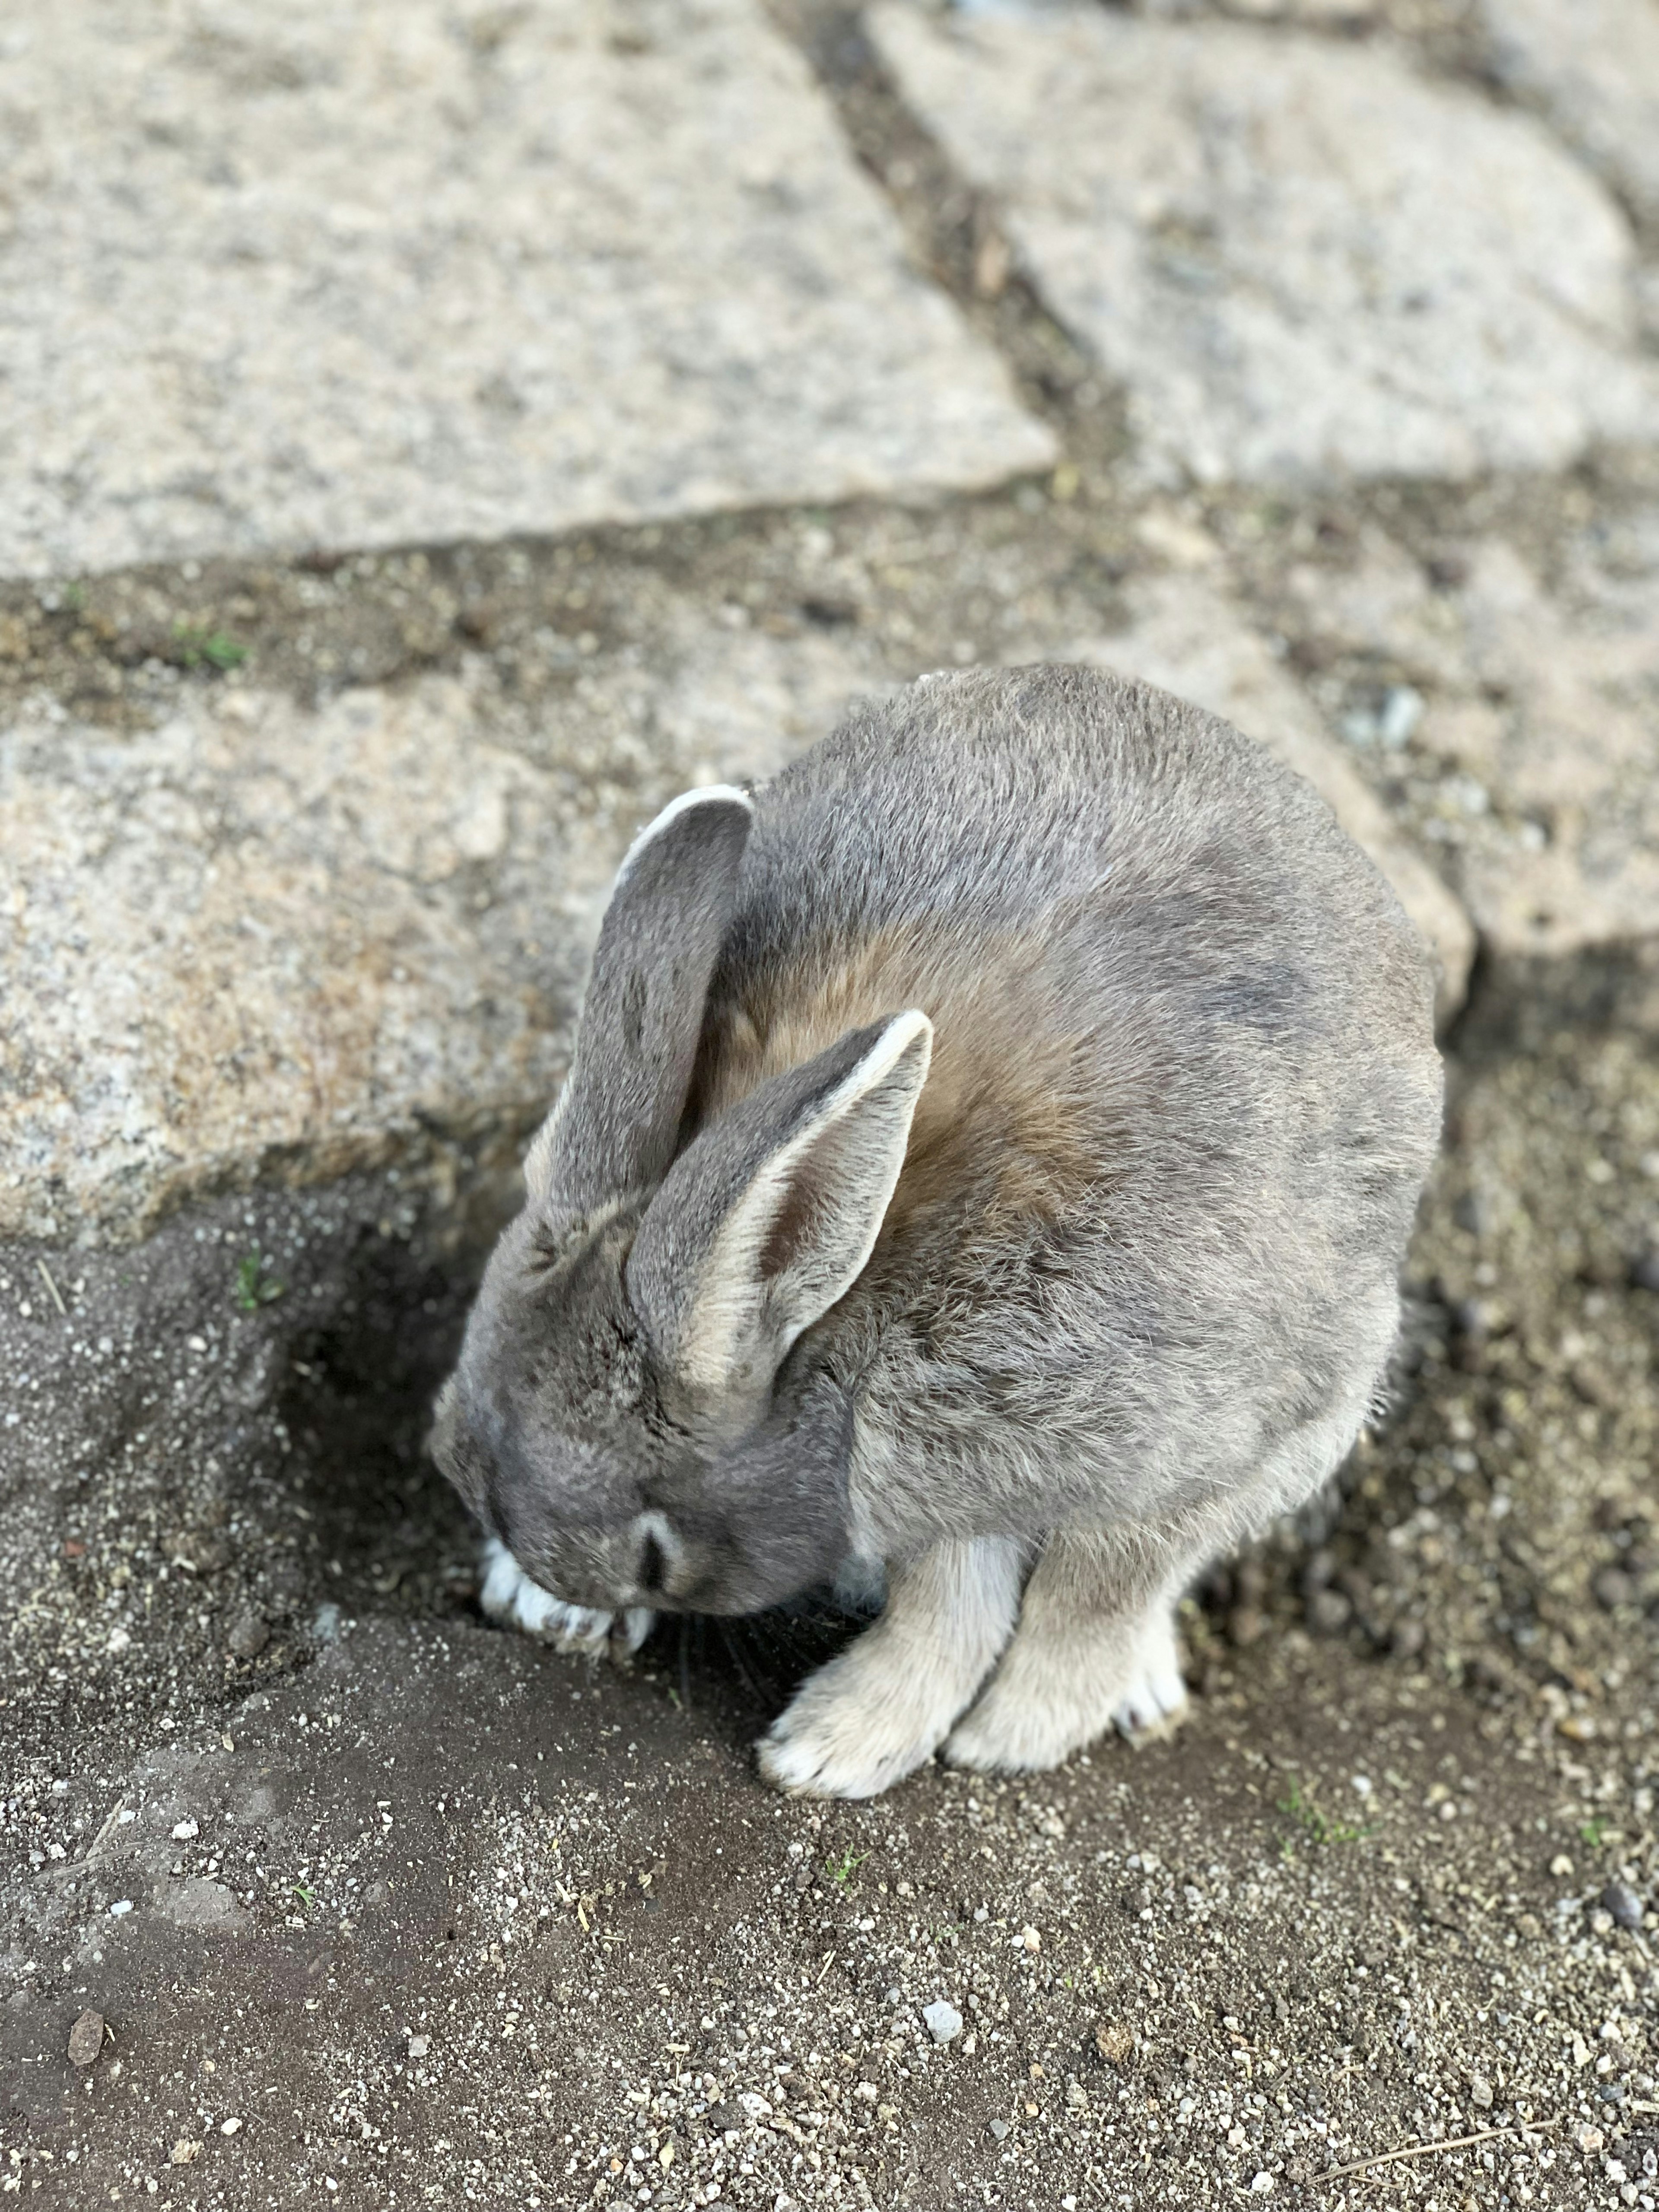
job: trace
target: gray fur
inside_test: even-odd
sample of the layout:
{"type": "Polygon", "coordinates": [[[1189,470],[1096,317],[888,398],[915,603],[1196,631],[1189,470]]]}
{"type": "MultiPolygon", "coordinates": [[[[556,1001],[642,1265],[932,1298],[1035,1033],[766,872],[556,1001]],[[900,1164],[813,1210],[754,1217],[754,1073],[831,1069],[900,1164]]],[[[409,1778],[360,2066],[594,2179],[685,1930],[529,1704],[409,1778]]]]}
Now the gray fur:
{"type": "MultiPolygon", "coordinates": [[[[1309,787],[1224,725],[1160,693],[1079,668],[938,677],[863,713],[758,793],[745,847],[730,801],[684,802],[652,869],[629,865],[607,918],[573,1078],[585,1098],[555,1115],[530,1202],[494,1257],[439,1418],[440,1462],[534,1580],[576,1606],[749,1610],[834,1571],[848,1553],[884,1565],[893,1594],[868,1664],[809,1686],[763,1747],[763,1765],[785,1786],[865,1795],[935,1747],[980,1682],[980,1653],[1013,1644],[947,1753],[978,1766],[1046,1765],[1112,1722],[1169,1711],[1169,1606],[1204,1563],[1325,1482],[1356,1436],[1397,1328],[1397,1270],[1440,1124],[1430,960],[1386,884],[1309,787]],[[741,1249],[763,1273],[767,1240],[719,1238],[800,1134],[905,1008],[931,1018],[934,1048],[898,1182],[867,1265],[803,1330],[752,1328],[744,1359],[715,1370],[686,1353],[707,1314],[708,1254],[741,1249]],[[915,1726],[884,1728],[885,1760],[859,1767],[854,1696],[914,1704],[915,1726]],[[656,1009],[659,1053],[611,1059],[612,1008],[627,993],[656,1009]],[[1034,1570],[1028,1621],[1008,1621],[1000,1563],[1054,1543],[1054,1571],[1034,1570]],[[685,875],[694,854],[702,936],[688,957],[685,875]],[[910,1572],[936,1547],[950,1547],[948,1572],[910,1572]],[[993,1562],[976,1601],[972,1562],[993,1562]]],[[[837,1145],[868,1163],[893,1143],[890,1085],[848,1102],[782,1237],[792,1255],[868,1241],[869,1173],[830,1173],[837,1145]]],[[[769,1285],[743,1279],[735,1290],[764,1312],[769,1285]]]]}

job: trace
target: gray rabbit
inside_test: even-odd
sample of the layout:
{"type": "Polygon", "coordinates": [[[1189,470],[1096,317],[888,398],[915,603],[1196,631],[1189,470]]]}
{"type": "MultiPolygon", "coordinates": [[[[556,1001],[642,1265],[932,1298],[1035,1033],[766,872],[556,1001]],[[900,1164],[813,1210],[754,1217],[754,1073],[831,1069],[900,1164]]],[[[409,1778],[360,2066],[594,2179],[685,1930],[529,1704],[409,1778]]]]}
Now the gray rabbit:
{"type": "Polygon", "coordinates": [[[1164,694],[1075,666],[934,676],[854,719],[752,797],[726,787],[687,793],[644,830],[624,861],[600,933],[571,1077],[526,1161],[527,1203],[494,1253],[434,1433],[437,1459],[491,1535],[485,1607],[574,1649],[638,1644],[656,1611],[749,1613],[862,1561],[886,1572],[881,1617],[805,1685],[760,1744],[762,1770],[786,1790],[852,1797],[876,1795],[930,1757],[999,1772],[1049,1767],[1110,1727],[1144,1731],[1182,1711],[1173,1608],[1203,1566],[1328,1480],[1364,1421],[1398,1327],[1397,1272],[1441,1119],[1430,959],[1386,884],[1306,785],[1226,725],[1164,694]]]}

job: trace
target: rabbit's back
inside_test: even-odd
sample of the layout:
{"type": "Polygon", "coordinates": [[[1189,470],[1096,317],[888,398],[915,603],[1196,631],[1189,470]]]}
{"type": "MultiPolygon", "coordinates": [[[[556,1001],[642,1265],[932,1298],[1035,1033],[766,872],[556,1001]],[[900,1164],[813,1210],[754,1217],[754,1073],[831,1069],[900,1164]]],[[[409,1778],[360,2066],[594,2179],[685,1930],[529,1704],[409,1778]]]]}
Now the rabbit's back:
{"type": "Polygon", "coordinates": [[[1310,787],[1226,725],[1160,692],[1075,666],[937,678],[863,712],[764,789],[710,998],[686,1133],[848,1030],[916,1006],[934,1022],[934,1053],[898,1187],[866,1276],[819,1329],[845,1359],[876,1363],[936,1455],[969,1431],[983,1491],[988,1424],[1001,1431],[1008,1484],[1024,1480],[1038,1436],[1072,1456],[1081,1488],[1099,1498],[1101,1437],[1176,1482],[1183,1441],[1232,1423],[1241,1455],[1305,1414],[1356,1358],[1378,1364],[1395,1322],[1397,1267],[1439,1129],[1430,959],[1389,887],[1310,787]]]}
{"type": "Polygon", "coordinates": [[[1209,1135],[1224,1155],[1248,1155],[1253,1137],[1271,1151],[1322,1124],[1419,1175],[1435,1142],[1439,1082],[1428,957],[1390,890],[1310,788],[1227,726],[1165,694],[1081,667],[937,677],[861,714],[762,791],[737,908],[711,993],[693,1117],[709,1119],[768,1075],[805,1060],[848,1029],[918,1005],[935,1023],[934,1058],[891,1224],[890,1245],[920,1211],[955,1206],[955,1231],[982,1234],[988,1220],[1060,1209],[1085,1188],[1193,1162],[1209,1135]]]}

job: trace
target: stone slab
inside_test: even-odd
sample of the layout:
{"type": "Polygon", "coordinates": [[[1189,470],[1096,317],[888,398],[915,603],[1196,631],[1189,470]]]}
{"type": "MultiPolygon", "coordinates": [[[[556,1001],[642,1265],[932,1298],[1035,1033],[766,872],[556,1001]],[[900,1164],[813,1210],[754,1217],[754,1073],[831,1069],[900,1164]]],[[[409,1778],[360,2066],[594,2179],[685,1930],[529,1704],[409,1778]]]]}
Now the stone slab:
{"type": "Polygon", "coordinates": [[[484,664],[402,688],[353,687],[312,709],[272,690],[186,686],[174,711],[146,733],[118,734],[73,719],[52,701],[0,732],[0,1234],[99,1237],[139,1232],[185,1194],[270,1171],[311,1179],[392,1158],[419,1139],[530,1125],[562,1078],[582,970],[611,874],[635,829],[674,792],[698,782],[762,776],[836,720],[862,678],[855,653],[830,636],[781,645],[757,632],[703,635],[690,616],[682,639],[661,638],[654,676],[617,660],[585,675],[553,721],[508,697],[484,664]]]}
{"type": "Polygon", "coordinates": [[[1651,222],[1659,222],[1659,6],[1655,0],[1484,0],[1480,11],[1490,42],[1491,64],[1502,83],[1536,101],[1568,138],[1651,222]]]}
{"type": "Polygon", "coordinates": [[[696,0],[693,8],[561,0],[507,9],[411,0],[153,6],[106,0],[70,9],[21,0],[0,31],[0,574],[57,574],[206,554],[486,537],[732,505],[981,483],[1048,463],[1055,448],[947,299],[907,264],[893,216],[854,163],[804,63],[751,0],[696,0]]]}
{"type": "Polygon", "coordinates": [[[1140,580],[1127,592],[1132,623],[1122,634],[1079,641],[1071,656],[1172,690],[1231,721],[1315,786],[1346,830],[1387,876],[1411,918],[1434,951],[1440,968],[1439,1012],[1443,1021],[1462,1004],[1475,949],[1474,927],[1459,900],[1392,821],[1385,807],[1327,732],[1311,700],[1215,586],[1203,577],[1176,574],[1140,580]]]}
{"type": "Polygon", "coordinates": [[[1419,76],[1392,52],[1249,25],[1146,22],[1090,4],[937,18],[892,0],[872,15],[873,33],[907,99],[975,185],[995,197],[1018,257],[1053,313],[1124,383],[1145,465],[1163,477],[1285,482],[1398,475],[1466,478],[1490,467],[1559,468],[1598,441],[1651,435],[1659,425],[1659,381],[1634,353],[1633,240],[1614,200],[1534,119],[1419,76]]]}
{"type": "Polygon", "coordinates": [[[1286,578],[1293,623],[1322,656],[1347,653],[1417,693],[1417,720],[1399,773],[1422,833],[1436,837],[1486,943],[1500,956],[1553,956],[1659,936],[1659,508],[1635,512],[1613,532],[1585,533],[1551,589],[1512,544],[1497,537],[1442,549],[1439,585],[1401,547],[1376,532],[1367,535],[1348,571],[1335,575],[1310,563],[1286,578]]]}
{"type": "MultiPolygon", "coordinates": [[[[305,1183],[482,1142],[494,1157],[540,1118],[562,1076],[587,953],[615,866],[635,829],[673,793],[702,781],[764,777],[836,724],[852,697],[917,673],[916,664],[857,622],[770,629],[691,592],[655,590],[638,640],[574,653],[556,684],[532,684],[513,652],[466,653],[452,669],[301,698],[269,680],[189,678],[149,692],[143,715],[112,726],[38,692],[0,726],[0,1233],[94,1242],[142,1234],[185,1198],[261,1179],[305,1183]]],[[[1040,607],[1005,658],[1090,659],[1163,684],[1229,717],[1309,777],[1389,878],[1443,963],[1443,1012],[1460,1003],[1474,946],[1468,920],[1326,730],[1306,693],[1208,575],[1178,570],[1129,586],[1130,628],[1107,639],[1066,634],[1040,607]]]]}

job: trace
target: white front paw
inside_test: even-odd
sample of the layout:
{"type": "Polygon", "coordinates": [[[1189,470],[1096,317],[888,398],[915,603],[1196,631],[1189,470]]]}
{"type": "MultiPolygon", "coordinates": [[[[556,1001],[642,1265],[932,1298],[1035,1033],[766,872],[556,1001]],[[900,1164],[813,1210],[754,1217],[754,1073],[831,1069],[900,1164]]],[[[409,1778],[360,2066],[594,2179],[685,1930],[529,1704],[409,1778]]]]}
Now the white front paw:
{"type": "Polygon", "coordinates": [[[629,1608],[619,1613],[577,1607],[556,1598],[527,1577],[507,1547],[492,1537],[484,1543],[482,1558],[485,1572],[479,1601],[482,1610],[491,1619],[548,1642],[562,1652],[598,1656],[614,1644],[630,1654],[637,1650],[650,1632],[654,1615],[647,1608],[629,1608]]]}
{"type": "Polygon", "coordinates": [[[812,1674],[757,1746],[760,1771],[774,1784],[792,1793],[851,1799],[874,1797],[928,1759],[942,1741],[956,1708],[931,1703],[915,1677],[927,1670],[913,1668],[905,1673],[872,1662],[861,1641],[812,1674]]]}

